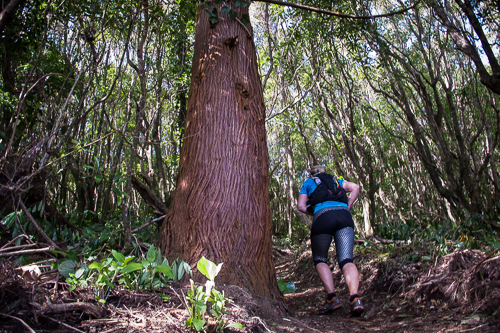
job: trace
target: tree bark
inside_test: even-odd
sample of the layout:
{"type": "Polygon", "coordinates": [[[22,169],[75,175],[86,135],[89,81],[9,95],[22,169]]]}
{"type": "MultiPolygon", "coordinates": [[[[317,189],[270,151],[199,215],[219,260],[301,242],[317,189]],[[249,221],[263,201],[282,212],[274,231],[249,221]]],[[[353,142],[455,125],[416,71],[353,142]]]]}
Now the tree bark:
{"type": "MultiPolygon", "coordinates": [[[[160,234],[161,248],[171,258],[179,257],[194,266],[203,255],[216,263],[225,263],[217,278],[217,283],[233,284],[245,287],[257,294],[279,298],[279,293],[272,257],[272,226],[270,216],[268,177],[269,160],[265,124],[265,109],[262,87],[259,76],[254,41],[246,30],[253,31],[250,25],[244,26],[219,10],[219,22],[214,25],[209,22],[207,13],[200,5],[198,9],[191,83],[186,118],[186,126],[181,154],[178,180],[169,213],[162,226],[160,234]]],[[[235,8],[228,2],[240,18],[242,14],[248,14],[248,7],[235,8]]],[[[201,281],[206,280],[198,274],[195,278],[201,281]]]]}

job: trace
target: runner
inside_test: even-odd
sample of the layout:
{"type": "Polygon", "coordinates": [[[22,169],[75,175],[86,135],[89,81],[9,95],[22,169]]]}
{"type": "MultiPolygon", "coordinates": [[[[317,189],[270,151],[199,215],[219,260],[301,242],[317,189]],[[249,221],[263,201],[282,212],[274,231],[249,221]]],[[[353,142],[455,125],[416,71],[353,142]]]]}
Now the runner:
{"type": "Polygon", "coordinates": [[[349,317],[360,316],[364,310],[358,291],[359,283],[359,273],[353,262],[354,234],[354,224],[350,210],[351,206],[356,200],[360,190],[359,185],[354,183],[337,179],[326,173],[324,166],[316,165],[309,170],[311,177],[303,183],[298,200],[298,209],[306,214],[314,216],[313,224],[311,230],[311,248],[315,267],[327,294],[326,302],[318,310],[320,314],[326,314],[341,307],[340,301],[335,292],[332,273],[327,264],[329,248],[334,237],[338,262],[350,292],[350,308],[349,317]],[[345,192],[350,192],[349,198],[345,192]]]}

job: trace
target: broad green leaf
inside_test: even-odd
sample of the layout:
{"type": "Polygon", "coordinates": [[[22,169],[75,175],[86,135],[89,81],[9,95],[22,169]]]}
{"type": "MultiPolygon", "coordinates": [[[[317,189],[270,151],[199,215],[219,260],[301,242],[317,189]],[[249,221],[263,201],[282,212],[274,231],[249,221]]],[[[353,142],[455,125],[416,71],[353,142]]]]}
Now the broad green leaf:
{"type": "Polygon", "coordinates": [[[98,175],[96,176],[95,177],[96,183],[100,183],[102,181],[103,177],[103,176],[98,175]]]}
{"type": "Polygon", "coordinates": [[[144,271],[143,273],[140,281],[139,284],[140,285],[144,284],[147,280],[148,282],[150,278],[150,273],[148,271],[144,271]]]}
{"type": "Polygon", "coordinates": [[[136,271],[141,270],[143,269],[143,265],[140,263],[134,262],[132,262],[128,264],[120,271],[123,273],[128,273],[136,271]]]}
{"type": "Polygon", "coordinates": [[[203,328],[205,324],[205,321],[203,319],[193,318],[193,325],[194,325],[196,330],[199,331],[201,331],[203,328]]]}
{"type": "Polygon", "coordinates": [[[113,180],[115,182],[117,182],[120,178],[122,174],[121,172],[118,172],[115,176],[113,180]]]}
{"type": "Polygon", "coordinates": [[[124,264],[128,264],[130,261],[134,259],[134,256],[129,256],[125,258],[124,264]]]}
{"type": "Polygon", "coordinates": [[[107,259],[102,259],[102,267],[106,267],[110,265],[113,260],[112,258],[105,258],[107,259]]]}
{"type": "Polygon", "coordinates": [[[122,195],[122,191],[116,187],[113,187],[113,192],[115,192],[115,194],[119,197],[123,196],[122,195]]]}
{"type": "Polygon", "coordinates": [[[198,292],[198,295],[201,296],[199,300],[197,301],[195,306],[198,312],[202,314],[206,313],[207,306],[205,302],[205,297],[204,299],[203,295],[204,297],[203,292],[198,292]]]}
{"type": "Polygon", "coordinates": [[[15,221],[15,214],[16,216],[17,212],[12,212],[2,219],[0,223],[7,227],[7,228],[11,228],[15,221]]]}
{"type": "Polygon", "coordinates": [[[75,278],[80,279],[83,274],[85,271],[85,269],[84,268],[80,268],[75,272],[74,276],[75,274],[75,278]]]}
{"type": "Polygon", "coordinates": [[[155,270],[157,270],[164,274],[165,275],[169,278],[173,279],[174,277],[174,275],[171,267],[166,265],[159,265],[155,267],[155,270]]]}
{"type": "Polygon", "coordinates": [[[160,265],[161,263],[162,265],[162,260],[161,251],[158,247],[158,249],[156,249],[156,256],[155,260],[156,264],[160,265]]]}
{"type": "Polygon", "coordinates": [[[234,322],[234,323],[229,324],[225,327],[228,328],[235,328],[242,329],[243,327],[243,325],[242,324],[238,322],[234,322]]]}
{"type": "Polygon", "coordinates": [[[229,6],[228,5],[224,5],[221,9],[221,12],[226,14],[230,12],[231,10],[229,6]]]}
{"type": "Polygon", "coordinates": [[[65,278],[69,278],[70,277],[69,273],[74,274],[75,272],[76,263],[72,260],[66,260],[59,264],[58,269],[58,270],[62,276],[63,275],[65,278]]]}
{"type": "Polygon", "coordinates": [[[296,288],[293,282],[287,282],[284,280],[280,278],[278,280],[278,286],[280,290],[281,291],[285,294],[287,294],[295,292],[296,288]]]}
{"type": "Polygon", "coordinates": [[[89,269],[96,269],[100,271],[102,267],[102,264],[97,262],[94,262],[89,265],[89,269]]]}
{"type": "MultiPolygon", "coordinates": [[[[190,275],[192,278],[193,274],[192,270],[189,264],[183,261],[181,264],[182,264],[184,268],[184,272],[190,275]]],[[[182,274],[181,277],[182,279],[182,274]]]]}
{"type": "Polygon", "coordinates": [[[223,263],[216,265],[211,261],[207,259],[204,256],[198,261],[197,266],[198,270],[206,277],[210,280],[213,281],[219,272],[221,268],[223,263]]]}
{"type": "Polygon", "coordinates": [[[124,263],[125,261],[125,256],[123,254],[118,252],[114,250],[112,250],[112,254],[113,256],[116,260],[117,261],[121,263],[124,263]]]}
{"type": "Polygon", "coordinates": [[[156,252],[154,246],[155,245],[151,245],[147,253],[146,258],[147,260],[151,262],[155,261],[156,257],[156,252]]]}
{"type": "Polygon", "coordinates": [[[185,270],[185,268],[183,264],[182,263],[176,268],[178,269],[177,274],[177,280],[179,281],[183,277],[185,270]]]}

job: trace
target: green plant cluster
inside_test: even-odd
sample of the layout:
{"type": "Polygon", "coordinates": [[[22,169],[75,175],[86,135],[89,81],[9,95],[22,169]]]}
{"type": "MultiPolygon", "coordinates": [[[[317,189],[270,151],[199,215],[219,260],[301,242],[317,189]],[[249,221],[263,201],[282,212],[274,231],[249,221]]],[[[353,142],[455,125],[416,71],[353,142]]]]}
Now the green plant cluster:
{"type": "MultiPolygon", "coordinates": [[[[411,240],[411,242],[422,242],[435,245],[434,248],[440,250],[440,254],[446,254],[457,248],[484,249],[487,245],[495,249],[500,247],[500,240],[498,231],[486,222],[486,217],[481,215],[468,217],[465,221],[459,223],[455,223],[449,220],[423,221],[410,220],[405,223],[390,221],[377,226],[376,233],[383,238],[394,240],[411,240]]],[[[500,221],[500,216],[497,220],[500,221]]]]}
{"type": "Polygon", "coordinates": [[[206,331],[208,327],[207,322],[214,322],[215,329],[218,333],[224,328],[229,327],[242,328],[243,326],[237,322],[226,325],[226,321],[223,317],[224,314],[229,314],[225,307],[226,302],[232,301],[225,297],[223,292],[218,291],[215,287],[214,279],[218,275],[223,263],[217,265],[203,256],[197,263],[198,270],[208,279],[205,285],[205,291],[202,286],[196,286],[192,280],[190,280],[191,287],[185,299],[190,315],[189,319],[185,321],[185,326],[193,329],[198,332],[201,331],[206,331]]]}
{"type": "Polygon", "coordinates": [[[94,261],[92,257],[83,262],[75,262],[74,258],[65,260],[58,265],[59,272],[66,278],[66,282],[70,284],[72,290],[78,287],[93,287],[99,292],[97,297],[100,302],[104,302],[110,290],[115,287],[116,282],[129,290],[150,289],[156,289],[167,286],[169,282],[177,282],[186,274],[192,276],[192,272],[188,264],[178,259],[170,265],[167,259],[162,257],[161,252],[152,245],[144,258],[137,258],[132,255],[127,256],[114,250],[111,251],[112,256],[104,258],[99,261],[94,261]],[[89,265],[85,262],[92,261],[89,265]]]}
{"type": "MultiPolygon", "coordinates": [[[[229,14],[231,19],[235,19],[239,21],[244,25],[250,24],[250,18],[248,14],[243,14],[239,19],[236,12],[231,9],[226,3],[221,7],[220,11],[225,14],[229,14]]],[[[216,7],[205,4],[203,0],[202,2],[205,10],[209,15],[209,20],[212,24],[216,24],[219,19],[219,15],[216,7]]],[[[233,4],[235,8],[248,6],[251,2],[251,0],[241,0],[239,1],[234,1],[233,4]]],[[[215,0],[214,3],[218,5],[225,3],[225,0],[215,0]]]]}

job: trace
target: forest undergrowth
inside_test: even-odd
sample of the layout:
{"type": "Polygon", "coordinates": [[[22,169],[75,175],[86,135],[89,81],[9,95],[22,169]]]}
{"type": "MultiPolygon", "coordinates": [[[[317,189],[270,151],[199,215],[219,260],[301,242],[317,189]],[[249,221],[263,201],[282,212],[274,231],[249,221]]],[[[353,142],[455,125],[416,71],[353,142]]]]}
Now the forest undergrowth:
{"type": "Polygon", "coordinates": [[[335,262],[335,250],[332,246],[330,257],[334,280],[343,307],[334,313],[321,316],[317,314],[317,308],[324,300],[321,283],[313,267],[308,240],[283,247],[284,240],[276,240],[273,253],[280,288],[284,292],[283,301],[266,299],[251,294],[243,287],[217,284],[216,274],[225,266],[206,261],[196,267],[207,277],[207,284],[190,284],[190,267],[180,259],[168,262],[153,245],[137,241],[137,246],[125,255],[102,243],[88,255],[81,251],[55,251],[45,244],[32,242],[29,238],[18,236],[7,242],[4,233],[0,247],[0,332],[192,332],[197,330],[211,332],[336,332],[359,331],[398,332],[497,332],[500,328],[500,246],[484,245],[482,249],[470,249],[481,245],[464,236],[461,241],[440,243],[429,241],[411,242],[385,239],[378,237],[358,241],[355,250],[355,262],[361,274],[360,289],[366,310],[360,318],[346,318],[348,294],[342,275],[335,262]],[[216,292],[207,291],[207,286],[216,292]]]}

